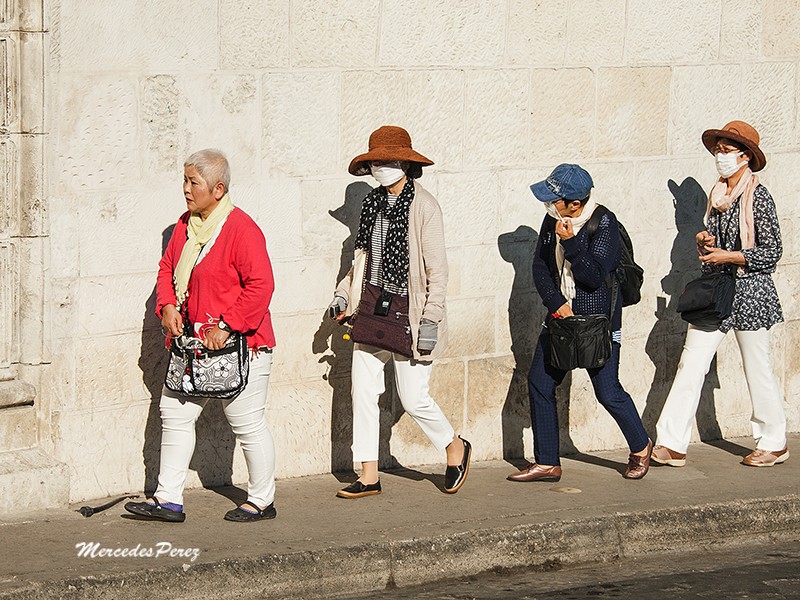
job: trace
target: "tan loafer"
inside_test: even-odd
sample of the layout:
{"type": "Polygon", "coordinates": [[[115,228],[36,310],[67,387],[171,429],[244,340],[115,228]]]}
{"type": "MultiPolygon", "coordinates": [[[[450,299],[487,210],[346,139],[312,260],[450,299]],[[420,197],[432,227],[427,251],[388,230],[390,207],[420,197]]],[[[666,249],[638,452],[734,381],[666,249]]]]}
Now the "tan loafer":
{"type": "Polygon", "coordinates": [[[672,450],[662,445],[656,445],[653,449],[651,455],[651,460],[658,464],[676,467],[683,467],[686,463],[686,454],[682,454],[672,450]]]}
{"type": "Polygon", "coordinates": [[[544,481],[553,482],[558,482],[562,474],[562,470],[560,466],[543,467],[532,462],[527,468],[512,474],[507,477],[508,480],[518,482],[544,481]]]}
{"type": "Polygon", "coordinates": [[[784,462],[790,457],[787,446],[783,450],[777,451],[771,451],[756,449],[742,460],[741,464],[748,466],[759,467],[770,467],[784,462]]]}

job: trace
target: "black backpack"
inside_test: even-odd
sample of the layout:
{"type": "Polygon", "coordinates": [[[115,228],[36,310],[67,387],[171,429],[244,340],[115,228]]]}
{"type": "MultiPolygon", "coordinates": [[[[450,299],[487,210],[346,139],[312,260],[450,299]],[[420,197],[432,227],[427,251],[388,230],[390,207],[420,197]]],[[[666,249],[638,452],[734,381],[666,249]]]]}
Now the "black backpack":
{"type": "MultiPolygon", "coordinates": [[[[635,262],[633,246],[630,237],[622,223],[618,221],[620,235],[621,249],[620,263],[616,271],[623,306],[628,306],[636,304],[641,301],[641,288],[643,284],[643,269],[635,262]]],[[[604,205],[598,205],[588,222],[588,234],[590,239],[595,233],[603,216],[610,211],[604,205]]],[[[610,286],[614,281],[609,281],[610,286]]]]}

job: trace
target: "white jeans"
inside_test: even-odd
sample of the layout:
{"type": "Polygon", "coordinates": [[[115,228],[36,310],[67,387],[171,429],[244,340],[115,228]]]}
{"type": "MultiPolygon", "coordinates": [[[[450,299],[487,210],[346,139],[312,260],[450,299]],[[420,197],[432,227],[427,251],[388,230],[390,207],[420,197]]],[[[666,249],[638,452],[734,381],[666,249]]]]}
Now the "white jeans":
{"type": "Polygon", "coordinates": [[[160,465],[157,490],[154,495],[162,502],[183,504],[183,491],[189,464],[195,448],[195,424],[207,402],[222,402],[224,412],[243,451],[249,474],[248,491],[248,500],[263,508],[273,502],[275,491],[274,473],[275,467],[274,441],[265,421],[265,408],[273,354],[262,352],[250,361],[250,371],[247,385],[240,395],[232,400],[193,398],[174,393],[164,388],[160,404],[162,431],[160,465]]]}
{"type": "Polygon", "coordinates": [[[454,430],[440,408],[429,394],[429,380],[432,368],[432,362],[420,362],[392,352],[361,344],[355,344],[352,363],[353,437],[352,449],[354,462],[378,461],[380,417],[378,399],[385,390],[384,367],[388,360],[393,359],[395,379],[398,394],[404,409],[419,425],[436,448],[443,451],[453,440],[454,430]]]}
{"type": "MultiPolygon", "coordinates": [[[[680,453],[686,453],[690,441],[692,421],[695,417],[704,380],[714,356],[726,334],[719,331],[704,332],[690,325],[676,375],[657,424],[657,443],[680,453]]],[[[744,372],[750,395],[752,406],[751,424],[757,449],[770,451],[782,450],[786,445],[786,421],[783,405],[783,398],[773,371],[771,359],[770,334],[766,328],[755,331],[733,330],[741,353],[744,372]]]]}

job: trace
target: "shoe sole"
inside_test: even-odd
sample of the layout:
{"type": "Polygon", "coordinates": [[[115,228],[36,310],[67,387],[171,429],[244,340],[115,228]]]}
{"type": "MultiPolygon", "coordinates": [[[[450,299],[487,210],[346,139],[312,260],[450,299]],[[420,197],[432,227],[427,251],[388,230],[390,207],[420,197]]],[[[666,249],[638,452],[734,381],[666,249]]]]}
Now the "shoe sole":
{"type": "Polygon", "coordinates": [[[549,482],[551,483],[560,481],[561,477],[554,477],[550,476],[540,477],[532,479],[517,479],[511,478],[514,476],[508,476],[506,479],[513,482],[520,483],[545,482],[549,482]]]}
{"type": "Polygon", "coordinates": [[[338,497],[348,499],[355,499],[367,496],[377,495],[381,494],[381,490],[368,491],[357,493],[346,492],[342,490],[339,490],[336,495],[338,497]]]}
{"type": "Polygon", "coordinates": [[[743,460],[741,463],[746,466],[757,467],[771,467],[778,464],[781,464],[786,461],[789,457],[789,453],[788,451],[777,458],[774,462],[768,463],[748,463],[743,460]]]}
{"type": "Polygon", "coordinates": [[[182,514],[182,517],[173,516],[167,517],[153,514],[146,511],[141,511],[125,507],[128,512],[137,516],[144,517],[150,520],[164,522],[180,523],[184,522],[186,518],[185,514],[182,514]]]}
{"type": "Polygon", "coordinates": [[[471,454],[472,450],[471,445],[468,449],[467,462],[465,470],[464,476],[460,482],[457,486],[451,489],[444,488],[445,493],[454,494],[463,486],[468,476],[471,460],[471,454]]]}
{"type": "Polygon", "coordinates": [[[651,455],[651,462],[661,465],[669,466],[674,467],[683,467],[686,463],[686,459],[667,459],[663,460],[659,459],[653,455],[651,455]]]}

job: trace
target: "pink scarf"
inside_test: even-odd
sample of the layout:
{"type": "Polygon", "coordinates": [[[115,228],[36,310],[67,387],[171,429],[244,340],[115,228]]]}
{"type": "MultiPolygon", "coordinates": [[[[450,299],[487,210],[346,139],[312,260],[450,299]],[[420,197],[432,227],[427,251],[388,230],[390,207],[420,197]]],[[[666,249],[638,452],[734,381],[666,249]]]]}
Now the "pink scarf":
{"type": "Polygon", "coordinates": [[[739,222],[741,245],[743,249],[754,247],[755,243],[753,201],[755,188],[759,185],[759,178],[748,168],[742,175],[736,187],[727,195],[727,180],[721,177],[712,188],[709,197],[705,218],[706,223],[710,214],[712,207],[721,212],[727,211],[735,199],[741,196],[739,222]]]}

